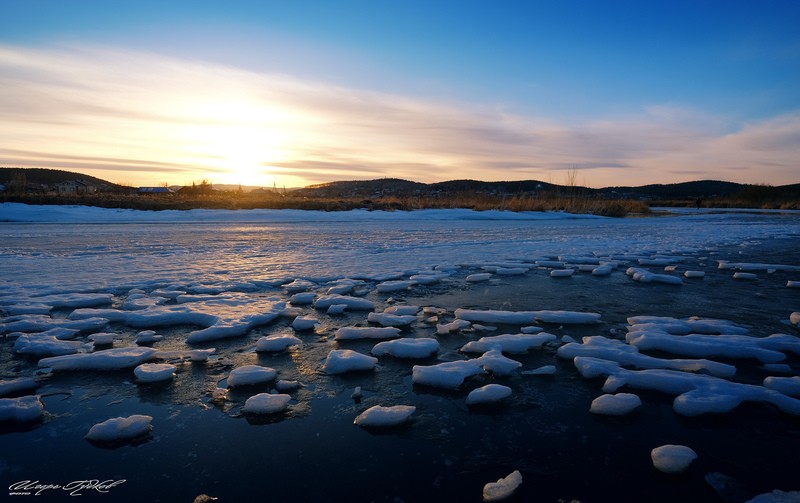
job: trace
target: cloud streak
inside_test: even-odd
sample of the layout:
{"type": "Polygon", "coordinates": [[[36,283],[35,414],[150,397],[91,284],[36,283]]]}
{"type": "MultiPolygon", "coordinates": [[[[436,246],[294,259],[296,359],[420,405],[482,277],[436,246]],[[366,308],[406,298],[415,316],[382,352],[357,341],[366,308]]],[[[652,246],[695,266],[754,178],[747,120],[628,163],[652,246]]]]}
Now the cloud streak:
{"type": "Polygon", "coordinates": [[[2,165],[74,169],[107,178],[140,184],[185,183],[206,178],[216,182],[295,186],[342,179],[399,177],[428,182],[464,178],[499,180],[532,178],[561,183],[565,170],[578,170],[583,184],[597,186],[676,182],[702,178],[778,184],[798,182],[796,159],[800,159],[800,112],[795,111],[756,122],[738,124],[697,111],[661,105],[645,107],[636,115],[590,119],[576,123],[553,118],[524,116],[492,104],[439,103],[431,99],[343,87],[281,74],[261,73],[215,64],[110,48],[76,47],[40,49],[0,45],[0,135],[4,140],[0,153],[2,165]]]}

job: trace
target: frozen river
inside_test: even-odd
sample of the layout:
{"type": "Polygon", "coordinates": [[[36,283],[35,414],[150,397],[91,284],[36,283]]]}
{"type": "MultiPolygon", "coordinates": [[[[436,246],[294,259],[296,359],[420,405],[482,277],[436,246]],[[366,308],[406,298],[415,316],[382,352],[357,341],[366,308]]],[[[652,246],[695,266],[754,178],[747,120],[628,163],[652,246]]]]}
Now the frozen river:
{"type": "MultiPolygon", "coordinates": [[[[612,219],[554,214],[461,211],[375,212],[229,211],[145,212],[72,207],[54,208],[1,204],[0,209],[0,389],[0,491],[24,480],[56,485],[91,479],[118,482],[105,493],[89,488],[82,496],[92,501],[187,501],[204,492],[225,501],[480,501],[483,486],[518,469],[524,479],[513,497],[515,501],[745,501],[773,490],[800,491],[793,466],[800,444],[798,387],[800,339],[789,318],[800,308],[800,213],[687,212],[660,217],[612,219]],[[382,355],[368,370],[334,373],[326,364],[339,349],[370,356],[379,339],[343,337],[344,333],[377,334],[381,324],[400,325],[390,340],[425,339],[436,341],[436,351],[414,359],[382,355]],[[550,340],[522,352],[488,344],[514,363],[510,371],[470,364],[488,356],[464,351],[465,344],[505,333],[522,337],[523,333],[553,334],[550,340]],[[131,440],[97,444],[83,438],[92,426],[108,418],[149,415],[153,431],[131,440]],[[666,475],[652,466],[651,449],[670,443],[690,447],[698,456],[684,473],[666,475]],[[385,429],[360,428],[352,423],[357,416],[374,405],[415,407],[409,421],[385,429]],[[123,348],[142,349],[141,360],[98,372],[83,360],[44,360],[65,353],[85,356],[123,348]],[[469,371],[458,386],[444,386],[439,376],[425,383],[414,366],[434,368],[445,362],[464,362],[469,371]],[[612,416],[589,408],[599,395],[636,394],[641,404],[630,412],[612,416]],[[289,394],[287,409],[275,414],[247,414],[243,403],[259,393],[289,394]],[[230,385],[231,371],[250,365],[274,369],[278,376],[250,386],[230,385]],[[508,387],[512,395],[490,405],[467,406],[467,394],[489,383],[508,387]],[[145,361],[174,366],[174,376],[163,382],[144,383],[132,369],[145,361]],[[298,340],[284,352],[255,351],[271,335],[298,340]],[[42,412],[32,420],[20,420],[21,397],[38,397],[42,412]],[[587,360],[573,360],[572,351],[588,351],[591,345],[617,344],[587,360]],[[647,365],[667,365],[669,386],[659,388],[647,365]],[[382,315],[391,308],[414,313],[402,322],[382,315]],[[213,348],[213,353],[192,362],[188,352],[213,348]],[[659,361],[624,360],[632,351],[659,361]],[[96,334],[110,334],[108,342],[91,345],[96,334]],[[673,369],[680,361],[692,359],[691,368],[673,369]],[[703,408],[723,398],[719,411],[703,408]],[[685,345],[697,335],[702,349],[685,345]],[[633,317],[659,316],[658,324],[633,317]]],[[[46,489],[38,501],[70,500],[68,490],[46,489]]]]}

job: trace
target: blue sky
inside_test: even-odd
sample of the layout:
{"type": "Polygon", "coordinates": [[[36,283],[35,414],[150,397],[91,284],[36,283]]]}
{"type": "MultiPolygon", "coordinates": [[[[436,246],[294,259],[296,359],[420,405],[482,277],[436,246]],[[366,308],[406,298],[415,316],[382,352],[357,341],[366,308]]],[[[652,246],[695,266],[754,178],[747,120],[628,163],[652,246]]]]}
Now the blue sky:
{"type": "Polygon", "coordinates": [[[221,183],[295,186],[341,179],[396,177],[425,181],[470,178],[489,180],[536,179],[560,183],[573,171],[582,185],[597,186],[667,183],[707,178],[776,185],[800,182],[800,2],[676,1],[652,2],[458,2],[320,1],[138,2],[5,0],[0,7],[0,83],[11,92],[0,98],[0,165],[72,169],[131,184],[182,183],[205,179],[221,183]]]}

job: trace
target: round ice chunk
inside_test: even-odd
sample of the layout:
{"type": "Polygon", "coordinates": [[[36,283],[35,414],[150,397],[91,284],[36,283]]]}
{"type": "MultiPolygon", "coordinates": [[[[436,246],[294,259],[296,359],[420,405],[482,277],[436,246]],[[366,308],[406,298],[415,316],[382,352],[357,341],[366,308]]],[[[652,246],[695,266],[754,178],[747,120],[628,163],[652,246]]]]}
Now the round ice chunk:
{"type": "Polygon", "coordinates": [[[108,442],[133,439],[144,435],[152,430],[151,422],[153,418],[147,415],[133,415],[126,417],[122,417],[112,418],[92,426],[85,438],[89,440],[101,442],[108,442]]]}
{"type": "Polygon", "coordinates": [[[616,394],[605,394],[598,397],[593,400],[589,411],[596,414],[615,416],[621,416],[629,413],[641,405],[641,400],[637,395],[626,393],[620,393],[616,394]]]}
{"type": "Polygon", "coordinates": [[[689,466],[693,460],[697,458],[696,452],[687,446],[667,444],[653,449],[651,452],[651,457],[654,467],[660,471],[666,473],[679,473],[685,471],[689,466]]]}
{"type": "Polygon", "coordinates": [[[472,405],[494,403],[511,396],[512,392],[511,388],[498,384],[489,384],[474,390],[469,393],[466,399],[466,405],[472,405]]]}
{"type": "Polygon", "coordinates": [[[139,382],[156,382],[169,380],[173,378],[177,369],[174,365],[168,364],[145,363],[138,366],[134,369],[134,374],[139,382]]]}
{"type": "Polygon", "coordinates": [[[399,425],[407,421],[416,410],[415,406],[399,405],[386,407],[377,405],[368,409],[362,413],[354,420],[354,424],[364,427],[383,427],[399,425]]]}
{"type": "Polygon", "coordinates": [[[266,336],[259,338],[256,343],[256,352],[277,352],[282,351],[291,346],[301,345],[302,341],[296,336],[289,334],[273,334],[275,335],[266,336]]]}
{"type": "Polygon", "coordinates": [[[290,395],[286,394],[278,394],[260,393],[247,399],[243,408],[243,412],[249,414],[272,414],[284,411],[288,407],[288,403],[291,399],[290,395]]]}
{"type": "Polygon", "coordinates": [[[276,377],[277,373],[274,369],[267,367],[262,367],[258,365],[247,365],[233,369],[227,379],[228,387],[253,385],[268,382],[272,380],[276,377]]]}
{"type": "Polygon", "coordinates": [[[522,482],[522,474],[517,470],[514,471],[506,477],[499,479],[495,482],[485,484],[483,490],[483,500],[486,502],[490,502],[499,501],[510,497],[522,482]]]}

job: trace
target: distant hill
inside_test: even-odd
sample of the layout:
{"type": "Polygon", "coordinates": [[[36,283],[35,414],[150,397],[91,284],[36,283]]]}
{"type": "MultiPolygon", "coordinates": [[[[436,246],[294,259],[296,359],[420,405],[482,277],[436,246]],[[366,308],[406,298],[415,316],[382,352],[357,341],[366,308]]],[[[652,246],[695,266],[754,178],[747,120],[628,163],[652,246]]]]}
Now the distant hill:
{"type": "Polygon", "coordinates": [[[18,168],[2,167],[0,170],[0,184],[8,185],[23,175],[26,183],[31,184],[48,185],[48,186],[70,181],[83,181],[94,185],[99,188],[116,189],[122,189],[123,187],[101,179],[80,173],[53,169],[35,168],[18,168]]]}
{"type": "Polygon", "coordinates": [[[579,195],[600,197],[610,199],[635,199],[666,202],[671,201],[738,199],[755,202],[774,200],[800,200],[800,184],[780,186],[750,185],[724,181],[704,180],[671,184],[655,184],[636,187],[623,186],[598,189],[578,186],[563,186],[535,180],[489,182],[473,180],[457,180],[427,184],[392,178],[381,179],[356,181],[339,181],[316,185],[296,190],[294,194],[302,197],[347,198],[361,198],[366,199],[390,196],[407,197],[411,196],[428,197],[461,195],[469,193],[495,196],[534,195],[579,195]]]}
{"type": "MultiPolygon", "coordinates": [[[[476,180],[458,180],[430,183],[424,183],[395,178],[383,178],[371,180],[339,181],[314,185],[298,189],[292,189],[289,193],[294,197],[348,199],[357,198],[366,200],[389,196],[406,197],[427,197],[462,196],[466,194],[480,194],[489,196],[584,195],[613,199],[631,199],[667,202],[671,201],[739,199],[756,204],[763,201],[787,200],[800,201],[800,183],[780,186],[752,185],[713,180],[704,180],[670,184],[655,184],[635,187],[627,186],[617,186],[598,189],[576,186],[563,186],[535,180],[485,182],[476,180]]],[[[79,180],[93,184],[101,191],[124,191],[129,189],[98,178],[75,172],[51,169],[0,168],[0,184],[8,185],[22,176],[27,184],[52,185],[68,181],[79,180]]],[[[214,184],[213,189],[218,190],[239,191],[239,186],[214,184]]],[[[241,187],[242,192],[250,192],[257,187],[241,187]]]]}

